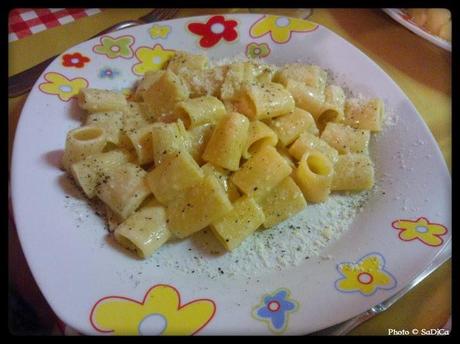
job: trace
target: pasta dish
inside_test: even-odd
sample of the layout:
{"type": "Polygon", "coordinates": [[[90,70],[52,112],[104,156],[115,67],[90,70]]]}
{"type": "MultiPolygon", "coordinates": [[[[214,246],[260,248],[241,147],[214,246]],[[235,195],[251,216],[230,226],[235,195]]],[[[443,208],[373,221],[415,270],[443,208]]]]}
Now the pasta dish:
{"type": "Polygon", "coordinates": [[[381,130],[384,111],[383,101],[378,98],[364,100],[347,97],[341,87],[328,83],[328,73],[319,66],[295,63],[279,67],[252,60],[212,66],[206,56],[177,52],[163,70],[147,72],[130,97],[114,91],[86,88],[79,93],[78,105],[87,112],[83,126],[68,132],[61,166],[71,175],[88,199],[99,199],[105,206],[105,215],[111,232],[118,243],[145,259],[171,238],[184,239],[208,227],[225,248],[231,252],[257,230],[267,230],[301,211],[311,203],[324,202],[332,192],[370,190],[374,184],[374,166],[369,154],[370,134],[381,130]]]}

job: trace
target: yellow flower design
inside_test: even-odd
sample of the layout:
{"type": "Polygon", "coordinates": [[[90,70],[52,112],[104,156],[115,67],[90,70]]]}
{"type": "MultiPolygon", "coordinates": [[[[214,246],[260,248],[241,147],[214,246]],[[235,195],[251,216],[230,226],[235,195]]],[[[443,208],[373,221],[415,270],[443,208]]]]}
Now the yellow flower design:
{"type": "Polygon", "coordinates": [[[135,55],[140,62],[133,66],[133,72],[138,75],[144,75],[148,71],[153,71],[160,70],[167,63],[169,59],[175,55],[175,51],[173,50],[164,49],[160,44],[156,44],[153,48],[145,47],[141,47],[136,50],[135,55]]]}
{"type": "Polygon", "coordinates": [[[68,79],[63,75],[59,73],[54,72],[46,73],[44,77],[47,82],[41,83],[38,88],[43,92],[49,94],[56,95],[63,101],[67,102],[72,98],[78,95],[81,89],[88,87],[88,82],[85,78],[80,78],[68,79]]]}
{"type": "Polygon", "coordinates": [[[198,299],[181,306],[180,294],[174,287],[167,285],[156,285],[149,289],[141,302],[126,297],[114,296],[103,298],[96,303],[91,311],[90,320],[94,328],[100,332],[108,332],[119,335],[193,335],[206,326],[215,314],[215,303],[208,299],[198,299]]]}
{"type": "Polygon", "coordinates": [[[440,224],[430,223],[425,217],[421,217],[414,221],[410,220],[397,220],[392,223],[392,227],[400,231],[399,238],[404,241],[411,241],[417,239],[423,243],[429,246],[440,246],[443,242],[441,236],[446,234],[448,231],[446,227],[440,224]]]}
{"type": "Polygon", "coordinates": [[[303,19],[271,15],[266,15],[256,22],[250,29],[250,34],[254,39],[270,33],[272,40],[277,43],[285,43],[289,41],[293,32],[307,32],[315,30],[318,26],[318,24],[303,19]]]}
{"type": "Polygon", "coordinates": [[[152,39],[158,39],[156,38],[166,39],[169,34],[171,31],[171,27],[166,25],[164,26],[154,24],[150,29],[149,32],[152,39]]]}
{"type": "Polygon", "coordinates": [[[364,295],[368,296],[374,294],[379,289],[393,289],[396,285],[396,280],[388,271],[384,270],[385,262],[383,256],[377,253],[372,253],[362,258],[355,263],[342,263],[337,266],[338,271],[344,277],[336,281],[336,287],[339,291],[348,292],[359,292],[364,295]]]}

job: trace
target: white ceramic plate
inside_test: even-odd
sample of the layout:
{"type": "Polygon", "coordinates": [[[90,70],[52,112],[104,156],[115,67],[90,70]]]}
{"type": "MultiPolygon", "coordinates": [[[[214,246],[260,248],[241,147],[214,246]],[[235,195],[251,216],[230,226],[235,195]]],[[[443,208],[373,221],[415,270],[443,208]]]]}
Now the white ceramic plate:
{"type": "MultiPolygon", "coordinates": [[[[451,237],[451,180],[442,155],[428,128],[403,92],[376,64],[356,48],[324,27],[302,20],[252,14],[196,17],[149,24],[110,34],[110,38],[97,38],[72,48],[55,60],[35,84],[24,107],[16,133],[12,166],[12,194],[15,218],[21,243],[34,277],[53,310],[65,323],[85,334],[153,333],[214,334],[303,334],[322,329],[357,315],[395,294],[428,265],[451,237]],[[300,265],[260,274],[251,279],[244,276],[223,274],[218,278],[178,271],[173,264],[161,265],[162,250],[150,260],[142,261],[134,259],[111,243],[99,217],[74,205],[86,203],[57,167],[68,130],[80,125],[80,112],[74,99],[67,98],[84,86],[113,89],[130,88],[144,69],[158,67],[171,50],[185,50],[218,58],[246,54],[267,54],[267,62],[279,64],[300,61],[315,63],[338,74],[336,82],[364,95],[382,97],[398,121],[372,140],[372,156],[376,164],[379,192],[374,193],[343,236],[324,250],[322,256],[305,260],[300,265]],[[193,33],[198,28],[203,30],[207,39],[193,33]],[[362,262],[361,266],[347,272],[352,265],[362,262]]],[[[186,246],[178,242],[176,252],[179,260],[186,246]]],[[[214,258],[205,256],[201,263],[207,265],[214,258]]]]}
{"type": "Polygon", "coordinates": [[[438,36],[432,34],[416,24],[400,9],[395,8],[393,9],[383,9],[383,11],[396,21],[405,27],[419,36],[429,41],[437,46],[442,48],[450,52],[452,48],[450,42],[438,36]]]}

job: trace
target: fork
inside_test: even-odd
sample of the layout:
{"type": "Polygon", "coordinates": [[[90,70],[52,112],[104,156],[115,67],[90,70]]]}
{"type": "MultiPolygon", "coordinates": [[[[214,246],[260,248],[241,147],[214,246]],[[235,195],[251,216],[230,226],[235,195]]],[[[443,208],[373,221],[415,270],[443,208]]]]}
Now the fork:
{"type": "MultiPolygon", "coordinates": [[[[8,95],[10,98],[19,96],[29,91],[32,87],[37,79],[51,62],[60,55],[56,55],[24,71],[9,77],[8,82],[8,95]]],[[[174,17],[180,9],[174,8],[155,8],[146,15],[141,17],[136,20],[131,20],[120,22],[100,32],[88,39],[89,40],[101,35],[111,32],[116,31],[130,27],[147,23],[169,19],[174,17]]]]}

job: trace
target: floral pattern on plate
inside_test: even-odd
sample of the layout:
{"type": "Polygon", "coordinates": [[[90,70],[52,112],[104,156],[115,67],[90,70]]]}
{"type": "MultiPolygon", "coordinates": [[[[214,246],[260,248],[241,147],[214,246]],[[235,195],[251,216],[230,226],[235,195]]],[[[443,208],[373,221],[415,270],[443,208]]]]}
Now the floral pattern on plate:
{"type": "Polygon", "coordinates": [[[166,25],[160,25],[154,24],[149,30],[150,37],[153,39],[167,39],[168,35],[170,34],[172,30],[170,26],[166,25]]]}
{"type": "Polygon", "coordinates": [[[252,314],[256,319],[267,323],[268,326],[271,331],[278,334],[282,333],[287,329],[289,317],[289,314],[295,312],[298,308],[298,302],[290,298],[290,291],[285,288],[281,288],[270,294],[263,295],[261,303],[254,308],[252,314]]]}
{"type": "Polygon", "coordinates": [[[269,45],[265,43],[258,44],[254,42],[251,42],[253,43],[249,43],[246,47],[246,51],[245,52],[247,57],[252,58],[262,58],[267,57],[270,53],[271,51],[269,45]]]}
{"type": "Polygon", "coordinates": [[[89,83],[85,78],[78,77],[73,79],[70,79],[59,73],[53,72],[49,72],[44,75],[46,82],[39,84],[39,90],[47,94],[53,95],[57,95],[59,99],[65,102],[69,101],[71,98],[76,97],[82,88],[88,87],[89,83]]]}
{"type": "Polygon", "coordinates": [[[125,35],[117,38],[114,38],[110,36],[104,36],[100,38],[100,44],[93,47],[93,51],[98,54],[104,55],[111,59],[119,58],[129,59],[133,57],[133,53],[132,46],[135,41],[134,37],[130,35],[125,35]]]}
{"type": "Polygon", "coordinates": [[[358,292],[366,296],[372,295],[379,289],[383,289],[387,290],[396,287],[397,282],[393,275],[386,270],[384,257],[378,253],[371,253],[359,259],[357,262],[345,262],[337,265],[337,269],[342,277],[335,282],[335,286],[337,290],[348,293],[353,292],[358,292]]]}
{"type": "Polygon", "coordinates": [[[148,71],[156,71],[162,69],[169,59],[175,55],[175,50],[171,50],[163,48],[162,44],[156,44],[153,48],[147,47],[140,47],[136,50],[135,55],[139,62],[132,67],[133,73],[137,75],[144,75],[148,71]]]}
{"type": "Polygon", "coordinates": [[[394,221],[392,225],[393,228],[400,231],[398,235],[400,239],[404,241],[409,241],[418,240],[426,245],[434,247],[440,246],[444,241],[442,237],[444,235],[448,232],[447,228],[440,224],[435,223],[431,223],[426,217],[421,217],[415,220],[406,220],[402,219],[394,221]]]}
{"type": "Polygon", "coordinates": [[[82,68],[84,67],[86,63],[90,62],[90,58],[86,56],[85,56],[78,52],[71,54],[64,54],[62,57],[62,65],[65,67],[69,67],[82,68]]]}
{"type": "Polygon", "coordinates": [[[265,15],[251,26],[249,34],[254,38],[258,38],[268,34],[270,34],[271,39],[275,42],[281,44],[286,43],[291,40],[292,33],[303,32],[308,32],[316,30],[318,26],[318,24],[303,19],[271,15],[265,15]]]}
{"type": "Polygon", "coordinates": [[[100,299],[93,307],[90,314],[90,321],[92,325],[98,332],[119,335],[194,335],[209,323],[214,316],[216,309],[214,301],[207,299],[197,299],[185,304],[181,304],[181,296],[177,289],[169,285],[160,284],[152,287],[147,291],[141,302],[127,297],[119,296],[111,296],[100,299]]]}
{"type": "Polygon", "coordinates": [[[228,42],[233,42],[237,40],[238,36],[238,32],[236,28],[239,23],[235,20],[226,20],[224,16],[219,15],[211,17],[206,23],[200,23],[194,22],[187,25],[189,31],[196,35],[201,36],[199,43],[200,47],[205,48],[210,48],[214,46],[219,43],[222,39],[228,42]]]}
{"type": "Polygon", "coordinates": [[[112,80],[118,77],[121,73],[118,69],[116,69],[109,67],[106,66],[99,70],[98,75],[99,78],[104,79],[110,79],[112,80]]]}

